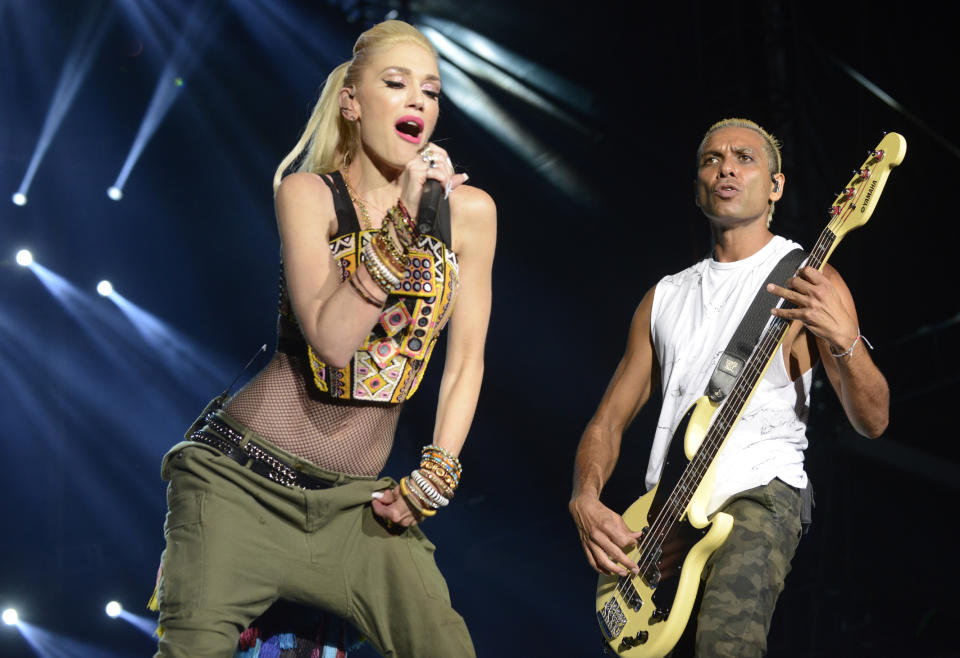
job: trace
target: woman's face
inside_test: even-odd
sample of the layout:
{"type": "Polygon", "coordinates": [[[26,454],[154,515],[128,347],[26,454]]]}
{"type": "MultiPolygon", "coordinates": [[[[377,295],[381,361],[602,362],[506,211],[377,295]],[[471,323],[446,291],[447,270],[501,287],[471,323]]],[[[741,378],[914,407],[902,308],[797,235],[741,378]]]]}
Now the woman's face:
{"type": "Polygon", "coordinates": [[[355,91],[353,101],[359,122],[362,147],[367,155],[388,165],[401,168],[427,144],[436,124],[439,111],[439,94],[441,85],[436,61],[432,54],[417,44],[408,42],[396,44],[374,55],[363,70],[355,91]]]}

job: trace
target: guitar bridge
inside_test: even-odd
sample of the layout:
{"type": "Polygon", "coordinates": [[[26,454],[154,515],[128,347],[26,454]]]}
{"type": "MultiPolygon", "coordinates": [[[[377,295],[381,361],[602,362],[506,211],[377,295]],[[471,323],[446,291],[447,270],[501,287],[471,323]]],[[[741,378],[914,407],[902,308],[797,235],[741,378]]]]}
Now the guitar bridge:
{"type": "Polygon", "coordinates": [[[607,638],[611,640],[619,636],[622,632],[627,620],[618,603],[615,597],[611,597],[597,613],[598,618],[602,631],[607,638]]]}

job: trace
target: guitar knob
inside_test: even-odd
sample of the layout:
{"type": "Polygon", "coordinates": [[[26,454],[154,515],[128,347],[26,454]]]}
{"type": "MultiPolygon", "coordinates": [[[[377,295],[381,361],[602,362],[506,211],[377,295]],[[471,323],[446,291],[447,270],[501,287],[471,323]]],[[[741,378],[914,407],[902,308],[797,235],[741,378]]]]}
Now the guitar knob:
{"type": "Polygon", "coordinates": [[[869,168],[865,168],[860,170],[856,173],[860,176],[860,178],[865,180],[871,177],[871,171],[869,168]]]}
{"type": "Polygon", "coordinates": [[[881,161],[883,158],[885,154],[883,150],[879,149],[873,151],[869,154],[877,161],[881,161]]]}
{"type": "Polygon", "coordinates": [[[839,216],[840,212],[840,208],[836,206],[832,206],[829,211],[829,215],[834,218],[839,216]]]}
{"type": "Polygon", "coordinates": [[[845,188],[842,194],[848,199],[853,197],[856,193],[856,189],[852,187],[847,187],[849,188],[845,188]]]}
{"type": "Polygon", "coordinates": [[[635,637],[626,637],[622,640],[618,650],[622,651],[623,650],[632,648],[645,643],[648,639],[648,631],[638,631],[635,637]]]}

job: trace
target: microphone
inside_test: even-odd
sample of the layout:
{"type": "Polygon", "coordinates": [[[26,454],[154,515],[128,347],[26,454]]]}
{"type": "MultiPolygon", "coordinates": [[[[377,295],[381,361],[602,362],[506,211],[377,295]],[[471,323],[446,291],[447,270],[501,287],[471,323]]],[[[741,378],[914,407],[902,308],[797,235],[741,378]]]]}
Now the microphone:
{"type": "Polygon", "coordinates": [[[427,179],[423,185],[421,198],[417,215],[417,226],[418,230],[422,235],[431,234],[434,232],[440,202],[443,197],[443,187],[440,182],[434,179],[427,179]]]}

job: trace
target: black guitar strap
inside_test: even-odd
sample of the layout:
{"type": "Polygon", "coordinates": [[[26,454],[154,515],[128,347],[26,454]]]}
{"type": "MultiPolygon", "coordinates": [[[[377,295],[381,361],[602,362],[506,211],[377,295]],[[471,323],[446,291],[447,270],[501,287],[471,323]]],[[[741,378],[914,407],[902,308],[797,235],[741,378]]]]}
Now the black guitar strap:
{"type": "Polygon", "coordinates": [[[708,384],[705,394],[716,402],[722,401],[729,394],[760,337],[762,331],[771,317],[770,312],[780,298],[766,290],[767,284],[772,282],[783,287],[785,280],[793,275],[807,254],[801,249],[795,249],[784,256],[767,276],[720,358],[708,384]]]}
{"type": "MultiPolygon", "coordinates": [[[[731,391],[770,317],[770,311],[777,303],[780,298],[766,290],[767,284],[772,282],[783,287],[785,280],[794,274],[808,254],[801,249],[796,249],[785,255],[769,273],[743,318],[724,352],[720,357],[716,368],[707,386],[706,394],[716,402],[722,401],[731,391]]],[[[812,483],[808,480],[807,487],[800,492],[802,501],[801,520],[803,535],[807,533],[812,522],[812,510],[814,506],[812,483]]]]}

